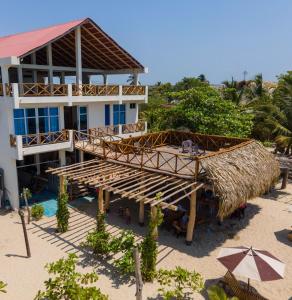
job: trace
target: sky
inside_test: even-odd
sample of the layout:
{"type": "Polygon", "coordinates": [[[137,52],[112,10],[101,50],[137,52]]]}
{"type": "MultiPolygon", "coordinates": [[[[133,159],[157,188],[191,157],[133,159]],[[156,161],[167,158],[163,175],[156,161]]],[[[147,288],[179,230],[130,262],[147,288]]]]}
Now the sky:
{"type": "Polygon", "coordinates": [[[247,78],[252,78],[258,73],[262,73],[265,80],[276,80],[276,76],[292,68],[292,0],[166,0],[149,0],[145,1],[133,0],[88,0],[78,1],[74,0],[20,1],[1,1],[0,36],[34,29],[81,18],[90,17],[121,45],[145,66],[149,68],[149,73],[141,76],[141,82],[148,84],[152,84],[158,81],[174,83],[184,77],[197,76],[203,73],[211,83],[217,84],[225,80],[230,80],[232,76],[237,80],[243,79],[243,72],[247,70],[247,78]]]}

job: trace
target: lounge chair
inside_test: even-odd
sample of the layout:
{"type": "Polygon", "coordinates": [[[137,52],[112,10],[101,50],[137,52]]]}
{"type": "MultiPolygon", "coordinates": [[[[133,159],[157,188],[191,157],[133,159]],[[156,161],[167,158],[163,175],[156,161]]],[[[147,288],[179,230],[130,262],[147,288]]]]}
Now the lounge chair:
{"type": "Polygon", "coordinates": [[[248,289],[242,286],[240,283],[229,270],[225,275],[223,280],[229,287],[236,297],[237,297],[241,300],[267,300],[269,299],[265,298],[256,292],[255,293],[254,289],[248,289]]]}
{"type": "Polygon", "coordinates": [[[192,152],[192,150],[193,142],[190,140],[186,140],[182,142],[182,151],[180,152],[184,153],[188,153],[192,152]]]}

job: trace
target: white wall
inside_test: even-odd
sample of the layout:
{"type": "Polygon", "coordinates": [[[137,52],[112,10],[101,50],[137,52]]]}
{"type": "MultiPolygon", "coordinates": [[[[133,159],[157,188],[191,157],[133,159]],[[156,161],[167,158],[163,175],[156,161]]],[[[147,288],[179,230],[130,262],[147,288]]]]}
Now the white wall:
{"type": "MultiPolygon", "coordinates": [[[[88,128],[92,128],[101,127],[105,126],[105,104],[108,104],[106,103],[91,103],[87,105],[88,109],[88,128]]],[[[138,103],[136,103],[136,108],[134,109],[130,109],[130,102],[125,102],[126,108],[126,123],[136,123],[138,120],[138,103]]],[[[113,123],[113,104],[110,104],[110,121],[112,125],[113,123]]]]}
{"type": "Polygon", "coordinates": [[[16,161],[11,154],[13,152],[10,145],[10,135],[13,131],[13,112],[12,103],[9,103],[7,99],[5,100],[2,98],[0,102],[0,126],[1,130],[0,147],[0,168],[4,169],[4,182],[11,205],[16,210],[19,206],[18,179],[17,176],[16,161]]]}

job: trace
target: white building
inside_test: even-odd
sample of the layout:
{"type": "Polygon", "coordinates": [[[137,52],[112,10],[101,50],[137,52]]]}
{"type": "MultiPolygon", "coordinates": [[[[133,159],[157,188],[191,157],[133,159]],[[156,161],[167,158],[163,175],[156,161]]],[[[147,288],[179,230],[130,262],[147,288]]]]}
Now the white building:
{"type": "Polygon", "coordinates": [[[19,193],[22,188],[28,186],[37,191],[43,188],[42,180],[50,184],[49,179],[45,176],[44,171],[49,166],[56,163],[65,164],[83,159],[83,153],[77,155],[73,148],[74,138],[74,130],[82,132],[106,132],[113,135],[133,135],[142,134],[148,129],[145,123],[138,123],[138,110],[139,104],[147,102],[147,87],[139,85],[138,75],[147,71],[141,64],[120,46],[89,18],[37,30],[8,36],[0,38],[0,65],[1,69],[0,90],[0,168],[4,173],[4,182],[5,190],[2,200],[9,199],[11,205],[14,209],[19,207],[19,193]],[[132,75],[132,85],[118,85],[110,80],[116,75],[122,74],[132,75]],[[100,80],[100,84],[96,84],[96,80],[100,80]]]}

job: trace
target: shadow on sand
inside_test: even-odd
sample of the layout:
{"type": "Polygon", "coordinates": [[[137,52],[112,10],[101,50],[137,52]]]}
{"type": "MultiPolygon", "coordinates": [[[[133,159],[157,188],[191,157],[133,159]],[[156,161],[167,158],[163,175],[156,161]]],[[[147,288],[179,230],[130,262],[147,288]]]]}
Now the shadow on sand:
{"type": "MultiPolygon", "coordinates": [[[[96,225],[95,218],[97,207],[97,201],[89,203],[79,201],[70,203],[71,207],[70,212],[69,231],[62,234],[56,232],[56,219],[53,217],[44,221],[33,222],[32,227],[28,228],[29,234],[34,234],[64,251],[66,253],[76,253],[80,258],[80,264],[83,266],[91,266],[96,268],[97,272],[105,275],[111,279],[113,283],[113,287],[117,288],[122,284],[126,284],[130,285],[134,284],[133,279],[127,276],[121,277],[117,270],[113,265],[111,259],[105,260],[96,259],[95,257],[80,245],[89,231],[94,229],[96,225]]],[[[261,209],[256,205],[249,203],[245,212],[245,218],[241,220],[235,219],[226,219],[220,227],[215,220],[212,224],[198,225],[195,230],[193,243],[190,247],[185,244],[184,237],[177,238],[172,232],[162,228],[159,231],[158,264],[171,254],[175,250],[198,258],[207,256],[213,251],[222,245],[228,239],[232,239],[238,243],[240,239],[240,231],[248,225],[250,221],[261,209]]],[[[147,231],[147,223],[144,227],[138,226],[138,204],[134,201],[116,198],[111,204],[111,212],[106,216],[107,230],[113,235],[118,235],[121,230],[128,229],[133,230],[136,235],[138,240],[142,240],[147,231]],[[130,225],[125,224],[125,220],[118,215],[119,207],[129,207],[131,211],[132,221],[130,225]]],[[[145,216],[149,215],[149,209],[145,209],[145,216]]]]}

